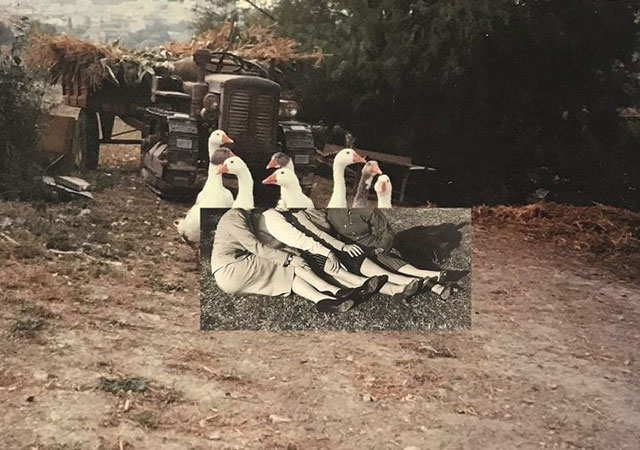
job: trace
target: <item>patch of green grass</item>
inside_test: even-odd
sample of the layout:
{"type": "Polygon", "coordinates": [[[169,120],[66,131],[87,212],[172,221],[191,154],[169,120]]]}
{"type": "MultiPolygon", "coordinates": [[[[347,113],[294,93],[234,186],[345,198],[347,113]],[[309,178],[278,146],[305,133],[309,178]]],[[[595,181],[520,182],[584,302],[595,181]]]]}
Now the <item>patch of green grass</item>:
{"type": "Polygon", "coordinates": [[[89,241],[94,243],[101,244],[111,244],[112,240],[108,233],[108,230],[103,228],[96,228],[89,236],[89,241]]]}
{"type": "Polygon", "coordinates": [[[41,305],[28,305],[23,307],[20,312],[25,315],[51,319],[57,316],[47,308],[41,305]]]}
{"type": "Polygon", "coordinates": [[[63,251],[72,251],[76,249],[69,237],[70,236],[66,233],[57,232],[48,238],[46,244],[46,248],[58,250],[63,251]]]}
{"type": "Polygon", "coordinates": [[[45,250],[39,246],[33,243],[24,243],[13,249],[12,254],[16,259],[26,260],[31,259],[36,259],[41,258],[46,256],[45,250]]]}
{"type": "Polygon", "coordinates": [[[36,334],[44,328],[45,322],[41,319],[29,317],[22,317],[17,320],[12,327],[11,330],[14,335],[25,338],[32,338],[36,336],[36,334]]]}
{"type": "Polygon", "coordinates": [[[29,445],[23,448],[25,450],[31,450],[35,449],[42,450],[82,450],[86,447],[79,443],[67,444],[60,444],[56,443],[52,444],[43,444],[37,443],[39,444],[35,444],[29,445]]]}
{"type": "Polygon", "coordinates": [[[139,377],[116,378],[110,379],[112,378],[101,377],[100,380],[99,388],[107,392],[116,393],[123,391],[126,392],[130,392],[143,393],[148,391],[150,387],[150,381],[146,379],[139,377]]]}
{"type": "Polygon", "coordinates": [[[26,222],[26,227],[28,231],[32,234],[36,236],[46,236],[51,232],[52,226],[51,220],[47,217],[46,213],[40,212],[39,215],[37,211],[35,216],[31,217],[26,222]]]}
{"type": "Polygon", "coordinates": [[[154,429],[158,428],[160,421],[159,414],[154,411],[150,410],[145,410],[133,416],[133,419],[145,429],[154,429]]]}

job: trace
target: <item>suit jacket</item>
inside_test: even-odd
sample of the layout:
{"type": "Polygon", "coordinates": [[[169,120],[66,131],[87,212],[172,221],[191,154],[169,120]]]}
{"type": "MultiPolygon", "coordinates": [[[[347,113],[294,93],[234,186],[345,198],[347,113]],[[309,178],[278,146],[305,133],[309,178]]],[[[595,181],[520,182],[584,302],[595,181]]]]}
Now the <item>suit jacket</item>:
{"type": "Polygon", "coordinates": [[[270,247],[264,244],[257,238],[255,225],[252,223],[250,211],[237,208],[232,208],[221,217],[216,229],[211,258],[211,268],[213,273],[229,264],[240,261],[251,255],[270,261],[278,265],[284,265],[289,253],[281,249],[270,247]]]}
{"type": "Polygon", "coordinates": [[[349,241],[368,247],[381,248],[385,251],[389,251],[392,248],[394,240],[394,234],[390,224],[380,209],[364,208],[345,209],[333,208],[328,208],[327,213],[328,219],[331,224],[338,233],[349,241]]]}

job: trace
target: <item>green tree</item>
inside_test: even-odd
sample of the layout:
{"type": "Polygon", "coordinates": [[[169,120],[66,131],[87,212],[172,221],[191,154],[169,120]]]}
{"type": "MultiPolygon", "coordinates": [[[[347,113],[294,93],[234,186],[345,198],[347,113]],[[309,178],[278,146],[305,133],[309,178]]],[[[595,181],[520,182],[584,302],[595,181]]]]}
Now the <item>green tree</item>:
{"type": "Polygon", "coordinates": [[[298,40],[306,50],[320,45],[328,55],[325,66],[317,70],[296,66],[284,75],[286,84],[297,92],[305,119],[343,124],[355,134],[361,147],[410,154],[417,160],[439,168],[437,179],[424,179],[430,199],[446,204],[468,204],[480,201],[522,201],[535,186],[530,173],[542,166],[548,167],[549,176],[545,187],[553,187],[557,200],[581,202],[589,200],[606,201],[640,207],[630,195],[640,191],[640,173],[631,168],[640,166],[634,141],[623,128],[615,110],[632,102],[623,88],[618,62],[629,64],[636,45],[638,5],[634,2],[618,0],[569,0],[555,3],[544,0],[339,0],[327,3],[314,0],[280,0],[275,8],[280,33],[298,40]],[[496,186],[511,194],[491,199],[482,188],[496,186]]]}
{"type": "Polygon", "coordinates": [[[39,128],[42,115],[41,105],[43,92],[41,81],[25,67],[19,55],[21,50],[25,47],[29,24],[26,20],[13,24],[12,33],[15,37],[10,47],[0,48],[0,198],[15,197],[35,197],[38,192],[34,187],[34,176],[37,172],[34,165],[37,154],[36,146],[39,135],[39,128]]]}
{"type": "Polygon", "coordinates": [[[253,1],[248,2],[236,0],[205,0],[195,6],[193,10],[193,18],[192,27],[199,33],[208,30],[218,28],[226,22],[233,22],[236,27],[242,28],[257,24],[265,25],[269,25],[275,22],[274,18],[269,11],[253,1]]]}

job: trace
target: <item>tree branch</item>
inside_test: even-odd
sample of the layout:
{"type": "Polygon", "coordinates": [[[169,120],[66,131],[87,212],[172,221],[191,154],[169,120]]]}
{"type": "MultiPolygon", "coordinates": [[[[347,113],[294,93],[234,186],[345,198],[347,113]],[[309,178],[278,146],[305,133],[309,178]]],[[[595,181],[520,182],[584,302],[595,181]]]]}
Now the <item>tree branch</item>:
{"type": "Polygon", "coordinates": [[[275,22],[277,22],[277,19],[270,13],[266,10],[262,8],[250,0],[243,0],[245,1],[258,10],[264,14],[268,17],[275,22]]]}

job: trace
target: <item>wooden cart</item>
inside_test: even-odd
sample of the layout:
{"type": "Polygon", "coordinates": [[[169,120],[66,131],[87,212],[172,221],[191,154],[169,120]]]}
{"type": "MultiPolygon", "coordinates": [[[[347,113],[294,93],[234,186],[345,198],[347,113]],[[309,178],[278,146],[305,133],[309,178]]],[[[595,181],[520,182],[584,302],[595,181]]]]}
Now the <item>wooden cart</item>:
{"type": "Polygon", "coordinates": [[[119,136],[143,129],[143,120],[145,108],[151,105],[151,88],[150,83],[143,83],[140,87],[132,88],[107,85],[100,88],[94,88],[79,80],[87,79],[80,74],[72,79],[67,79],[62,81],[63,100],[66,105],[80,108],[75,130],[73,150],[75,161],[79,167],[92,170],[98,167],[100,144],[140,144],[140,139],[126,139],[119,136]],[[114,135],[113,130],[114,121],[116,116],[135,129],[114,135]]]}

